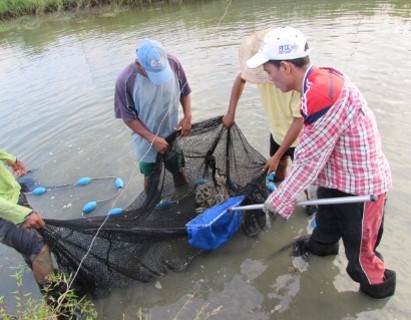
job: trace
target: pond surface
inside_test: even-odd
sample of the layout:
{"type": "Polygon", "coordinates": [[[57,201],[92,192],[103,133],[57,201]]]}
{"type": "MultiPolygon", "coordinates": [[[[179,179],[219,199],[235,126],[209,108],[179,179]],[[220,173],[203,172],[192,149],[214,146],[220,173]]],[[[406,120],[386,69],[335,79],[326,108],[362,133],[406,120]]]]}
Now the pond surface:
{"type": "MultiPolygon", "coordinates": [[[[270,231],[263,232],[256,238],[249,238],[240,234],[221,249],[199,256],[184,272],[171,272],[158,282],[149,284],[135,283],[126,288],[116,290],[108,297],[95,301],[101,319],[208,319],[302,319],[409,319],[411,308],[408,302],[411,293],[410,260],[411,224],[408,201],[411,197],[411,168],[408,161],[411,154],[411,112],[409,95],[411,88],[411,6],[409,1],[244,1],[192,1],[184,4],[104,11],[31,20],[0,33],[0,147],[21,158],[45,185],[52,186],[73,183],[81,177],[121,177],[125,183],[124,191],[106,206],[126,207],[142,189],[142,178],[137,170],[128,130],[120,120],[114,119],[113,102],[114,83],[119,72],[134,59],[134,52],[139,42],[146,37],[161,41],[169,51],[178,57],[185,68],[192,90],[193,122],[224,114],[228,105],[231,87],[238,71],[237,49],[242,38],[255,30],[270,26],[291,25],[304,31],[313,50],[311,56],[313,64],[332,66],[344,71],[362,90],[377,118],[385,152],[390,162],[395,185],[388,195],[384,235],[380,248],[388,267],[397,270],[397,290],[394,297],[379,302],[358,294],[358,285],[350,280],[345,271],[346,260],[343,251],[336,257],[322,258],[312,257],[308,264],[290,257],[286,251],[272,255],[297,236],[311,231],[310,221],[301,208],[297,208],[292,218],[286,222],[277,220],[270,231]],[[301,272],[291,272],[296,265],[301,272]]],[[[32,204],[44,217],[62,219],[79,218],[82,206],[88,201],[105,199],[111,191],[102,178],[95,186],[79,193],[75,188],[38,198],[30,197],[32,204]]],[[[268,154],[268,127],[256,88],[248,83],[239,106],[236,121],[251,144],[264,155],[268,154]]],[[[6,295],[9,304],[11,292],[15,290],[15,281],[10,276],[23,261],[13,250],[0,245],[0,295],[6,295]]],[[[25,272],[25,288],[39,298],[39,293],[30,272],[25,272]]],[[[105,214],[107,207],[103,206],[93,214],[105,214]]]]}

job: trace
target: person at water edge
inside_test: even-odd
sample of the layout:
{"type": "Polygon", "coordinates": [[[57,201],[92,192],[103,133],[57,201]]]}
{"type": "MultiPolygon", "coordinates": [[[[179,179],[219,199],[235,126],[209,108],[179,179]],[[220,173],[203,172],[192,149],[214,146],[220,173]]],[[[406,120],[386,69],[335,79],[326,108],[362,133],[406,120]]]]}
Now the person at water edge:
{"type": "Polygon", "coordinates": [[[276,181],[283,181],[287,172],[289,158],[293,159],[297,139],[303,126],[303,120],[299,110],[300,100],[299,92],[291,91],[284,93],[269,81],[268,77],[261,66],[252,70],[246,66],[246,61],[256,53],[264,37],[270,29],[264,29],[253,33],[242,40],[239,49],[239,55],[240,71],[233,84],[228,109],[222,120],[225,127],[229,128],[233,125],[236,113],[237,107],[245,86],[247,82],[256,84],[260,94],[262,105],[267,115],[270,128],[270,157],[265,165],[264,170],[270,173],[275,171],[276,181]]]}
{"type": "MultiPolygon", "coordinates": [[[[300,110],[300,96],[299,92],[292,90],[288,92],[283,92],[270,81],[262,66],[252,69],[247,67],[246,61],[258,52],[259,47],[264,37],[273,28],[269,28],[256,31],[244,38],[241,43],[239,49],[239,56],[240,72],[237,76],[232,86],[229,104],[227,111],[222,120],[225,127],[229,129],[233,125],[239,101],[241,97],[247,82],[256,84],[260,94],[262,105],[266,113],[268,119],[270,130],[270,157],[267,161],[263,169],[268,173],[275,172],[275,181],[279,182],[283,181],[287,174],[289,161],[294,159],[294,152],[298,137],[303,127],[303,120],[300,110]]],[[[306,206],[307,214],[312,215],[317,211],[317,206],[306,206]]],[[[308,200],[308,191],[305,192],[308,200]]]]}
{"type": "Polygon", "coordinates": [[[309,253],[324,256],[338,253],[340,240],[342,237],[348,262],[347,271],[352,279],[360,284],[360,291],[374,298],[384,298],[395,294],[396,272],[386,268],[381,254],[376,251],[382,237],[384,209],[386,194],[392,185],[391,171],[387,160],[382,150],[382,144],[375,117],[362,94],[346,75],[334,68],[318,67],[312,64],[309,57],[310,50],[306,38],[299,30],[291,27],[282,27],[270,31],[265,37],[258,53],[247,61],[247,67],[254,68],[262,65],[270,80],[284,92],[295,90],[301,93],[301,110],[304,120],[304,127],[296,147],[294,162],[289,174],[280,186],[265,200],[264,211],[277,213],[285,219],[289,218],[296,203],[296,195],[313,182],[318,186],[318,197],[322,198],[372,194],[377,196],[377,201],[373,202],[319,206],[316,218],[317,226],[309,237],[303,240],[309,253]]]}
{"type": "Polygon", "coordinates": [[[129,64],[120,74],[116,80],[114,101],[115,117],[123,120],[127,127],[131,129],[136,158],[139,162],[140,171],[145,177],[144,185],[147,189],[154,170],[156,158],[158,153],[165,156],[165,166],[173,175],[175,186],[181,186],[188,182],[183,168],[185,163],[183,152],[179,152],[167,158],[167,153],[170,149],[170,144],[164,139],[177,130],[181,130],[181,137],[189,135],[191,130],[191,89],[188,83],[183,67],[177,58],[167,52],[160,42],[146,38],[142,41],[136,51],[136,57],[134,63],[129,64]],[[183,118],[178,122],[178,111],[180,104],[183,111],[183,118]]]}
{"type": "Polygon", "coordinates": [[[35,211],[31,207],[25,196],[21,191],[21,187],[15,178],[24,175],[27,171],[24,163],[5,151],[0,149],[0,238],[2,243],[13,248],[21,254],[32,270],[35,279],[41,288],[48,280],[48,276],[54,273],[50,250],[37,230],[43,227],[45,224],[41,216],[35,211]],[[11,168],[13,175],[10,171],[6,166],[11,168]]]}

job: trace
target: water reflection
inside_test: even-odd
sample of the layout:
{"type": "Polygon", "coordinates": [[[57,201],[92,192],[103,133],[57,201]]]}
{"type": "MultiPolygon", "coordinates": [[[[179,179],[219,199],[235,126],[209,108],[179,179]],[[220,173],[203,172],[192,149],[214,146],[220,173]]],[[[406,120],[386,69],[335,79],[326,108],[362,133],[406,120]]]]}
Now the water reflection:
{"type": "MultiPolygon", "coordinates": [[[[411,285],[409,259],[403,249],[405,243],[410,240],[408,210],[411,193],[411,175],[407,155],[411,154],[411,114],[408,97],[411,86],[409,56],[411,51],[410,34],[410,1],[292,1],[246,0],[216,1],[186,1],[181,5],[154,6],[146,9],[119,9],[53,18],[36,19],[0,33],[0,131],[2,147],[19,156],[32,168],[37,168],[38,179],[49,186],[75,182],[80,177],[119,176],[125,181],[125,189],[114,206],[126,207],[141,190],[142,179],[135,170],[136,166],[128,132],[122,123],[113,118],[113,93],[115,79],[124,66],[133,60],[135,47],[143,37],[149,36],[163,42],[170,52],[179,57],[185,68],[193,91],[193,119],[197,121],[225,113],[232,83],[238,71],[237,47],[242,37],[255,30],[270,25],[291,24],[303,30],[313,48],[312,59],[315,64],[335,66],[345,72],[361,89],[376,114],[384,145],[394,176],[394,188],[389,194],[385,233],[381,247],[388,265],[395,267],[399,280],[396,296],[386,301],[373,301],[359,294],[357,286],[345,274],[346,261],[342,252],[336,259],[311,259],[308,268],[294,273],[295,263],[285,250],[272,256],[295,237],[309,231],[309,222],[303,212],[298,210],[289,222],[276,222],[272,229],[256,238],[245,238],[240,235],[220,250],[198,257],[188,269],[180,273],[171,273],[155,285],[136,283],[96,302],[102,319],[132,319],[149,314],[152,319],[194,319],[197,310],[204,310],[200,318],[217,309],[217,319],[317,319],[368,319],[405,318],[411,311],[407,303],[407,288],[411,285]]],[[[236,121],[252,144],[263,154],[268,154],[268,129],[255,86],[247,85],[239,106],[236,121]]],[[[84,203],[104,195],[104,185],[93,188],[29,199],[44,216],[62,219],[79,218],[84,203]]],[[[10,267],[19,263],[22,259],[10,249],[1,247],[2,260],[0,296],[14,290],[10,267]]],[[[36,292],[31,275],[26,273],[27,287],[36,292]]],[[[107,208],[103,208],[97,214],[105,214],[107,208]]]]}

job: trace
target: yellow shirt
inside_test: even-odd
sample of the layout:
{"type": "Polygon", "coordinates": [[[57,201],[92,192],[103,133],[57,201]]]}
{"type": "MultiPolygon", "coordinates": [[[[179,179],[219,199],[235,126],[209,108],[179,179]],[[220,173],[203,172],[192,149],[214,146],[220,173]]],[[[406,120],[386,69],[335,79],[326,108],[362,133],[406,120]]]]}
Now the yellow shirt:
{"type": "Polygon", "coordinates": [[[15,224],[19,224],[23,222],[25,218],[32,210],[32,209],[16,204],[18,203],[21,187],[14,177],[12,173],[6,168],[4,164],[6,160],[16,161],[16,158],[8,153],[1,149],[0,150],[0,218],[8,220],[15,224]]]}
{"type": "MultiPolygon", "coordinates": [[[[283,141],[286,134],[294,118],[301,118],[300,107],[300,95],[298,92],[292,91],[284,93],[274,85],[271,83],[266,83],[264,84],[257,84],[261,97],[262,103],[268,118],[271,133],[275,142],[280,145],[283,141]]],[[[292,147],[296,147],[296,141],[290,146],[292,147]]]]}

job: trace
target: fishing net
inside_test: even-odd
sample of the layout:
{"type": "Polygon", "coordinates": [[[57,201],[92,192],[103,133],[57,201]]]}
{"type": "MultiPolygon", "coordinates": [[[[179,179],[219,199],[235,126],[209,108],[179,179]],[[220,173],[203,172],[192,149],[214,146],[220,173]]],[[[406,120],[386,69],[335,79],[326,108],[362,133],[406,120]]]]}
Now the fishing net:
{"type": "MultiPolygon", "coordinates": [[[[105,216],[97,216],[71,220],[61,220],[45,219],[46,224],[42,232],[56,259],[60,271],[70,274],[78,272],[75,280],[82,289],[96,297],[106,296],[113,288],[124,287],[132,281],[152,282],[171,271],[180,271],[186,268],[193,259],[204,251],[189,245],[186,224],[205,210],[230,197],[244,194],[245,198],[242,204],[263,203],[267,196],[265,174],[261,172],[266,159],[249,144],[239,128],[235,124],[229,131],[222,126],[221,116],[193,124],[190,136],[177,138],[178,134],[171,135],[168,140],[172,148],[165,157],[158,155],[154,174],[148,186],[122,214],[105,216]],[[174,181],[173,176],[165,167],[165,161],[183,151],[185,162],[184,172],[188,178],[188,184],[180,185],[174,181]]],[[[261,209],[242,213],[242,233],[251,236],[265,227],[266,219],[261,209]]]]}

